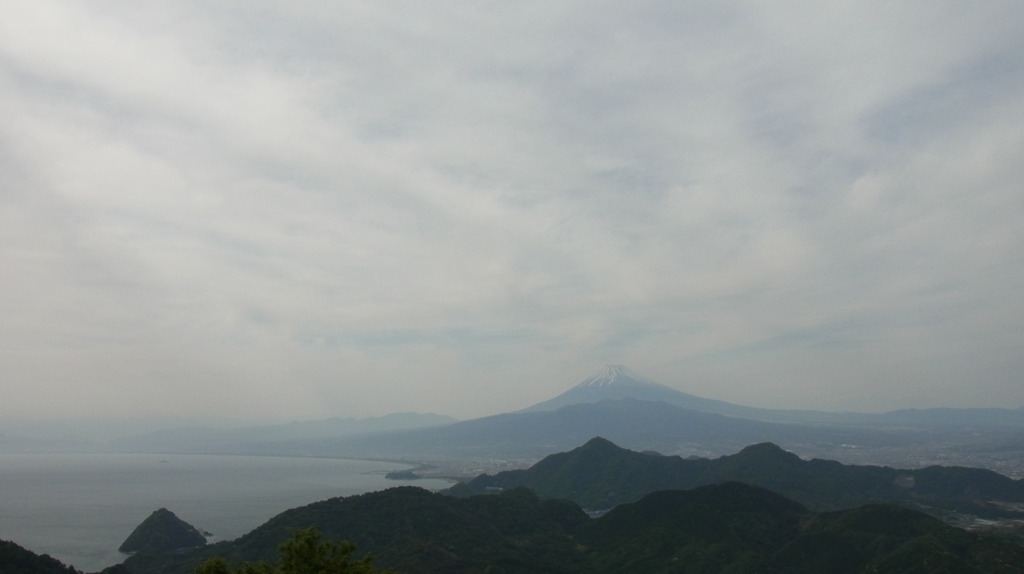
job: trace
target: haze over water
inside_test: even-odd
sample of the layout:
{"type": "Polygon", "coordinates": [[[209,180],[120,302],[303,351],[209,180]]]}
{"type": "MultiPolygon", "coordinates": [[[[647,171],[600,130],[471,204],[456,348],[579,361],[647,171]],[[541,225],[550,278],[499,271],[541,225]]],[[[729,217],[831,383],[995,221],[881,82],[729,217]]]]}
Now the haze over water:
{"type": "Polygon", "coordinates": [[[435,490],[449,485],[444,480],[394,481],[383,478],[386,471],[408,468],[401,463],[331,459],[243,456],[130,454],[0,454],[0,539],[9,540],[38,553],[45,553],[86,572],[94,572],[125,559],[116,549],[151,512],[164,506],[187,522],[212,534],[212,540],[233,539],[251,530],[281,511],[335,496],[347,496],[409,483],[435,490]]]}

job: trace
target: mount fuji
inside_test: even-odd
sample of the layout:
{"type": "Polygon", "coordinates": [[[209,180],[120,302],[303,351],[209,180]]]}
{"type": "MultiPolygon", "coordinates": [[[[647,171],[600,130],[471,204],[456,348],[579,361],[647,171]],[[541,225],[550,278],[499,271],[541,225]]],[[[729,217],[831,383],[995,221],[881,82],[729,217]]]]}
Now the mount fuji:
{"type": "Polygon", "coordinates": [[[1016,409],[986,408],[960,409],[942,408],[908,409],[877,413],[839,412],[789,409],[770,409],[746,406],[689,394],[659,383],[635,372],[625,366],[614,364],[584,380],[560,395],[518,411],[522,413],[555,411],[563,407],[629,399],[652,402],[662,402],[684,409],[756,421],[788,423],[867,426],[953,427],[1018,428],[1024,427],[1024,407],[1016,409]]]}
{"type": "Polygon", "coordinates": [[[623,365],[612,364],[608,366],[602,371],[584,380],[565,392],[550,399],[526,408],[520,412],[553,411],[568,405],[597,403],[606,400],[634,399],[648,401],[661,401],[688,409],[726,414],[737,409],[743,410],[748,408],[721,401],[700,397],[686,393],[656,382],[635,372],[623,365]]]}
{"type": "Polygon", "coordinates": [[[744,406],[689,394],[659,383],[636,372],[623,365],[611,364],[600,372],[582,381],[565,392],[550,399],[523,409],[518,412],[537,412],[554,411],[569,405],[590,404],[611,400],[632,399],[655,402],[660,401],[671,405],[690,410],[756,420],[775,421],[800,421],[832,419],[837,417],[837,413],[824,413],[809,411],[784,411],[744,406]]]}
{"type": "Polygon", "coordinates": [[[185,450],[143,450],[135,445],[135,452],[206,452],[403,460],[446,465],[454,461],[506,465],[535,460],[553,453],[574,448],[598,435],[629,449],[674,454],[722,455],[756,443],[771,442],[806,456],[838,459],[850,456],[849,445],[856,445],[856,455],[877,464],[894,443],[923,453],[926,446],[945,457],[953,450],[976,453],[972,445],[998,441],[1000,454],[1024,450],[1020,432],[1024,427],[1024,409],[931,409],[874,414],[755,408],[692,395],[656,382],[621,365],[611,365],[559,395],[521,410],[456,422],[432,421],[428,424],[358,433],[324,432],[316,425],[316,434],[285,435],[276,431],[268,435],[246,430],[218,444],[208,438],[197,447],[197,441],[188,442],[185,450]]]}

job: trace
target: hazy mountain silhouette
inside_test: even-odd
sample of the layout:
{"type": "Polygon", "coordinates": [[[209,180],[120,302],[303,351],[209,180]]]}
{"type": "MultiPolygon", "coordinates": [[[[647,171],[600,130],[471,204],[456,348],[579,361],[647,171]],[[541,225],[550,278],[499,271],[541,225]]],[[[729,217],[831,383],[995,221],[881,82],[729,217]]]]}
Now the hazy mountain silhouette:
{"type": "Polygon", "coordinates": [[[745,408],[722,401],[708,399],[685,393],[656,382],[641,375],[622,365],[609,365],[602,371],[584,380],[563,393],[522,410],[521,412],[551,411],[570,405],[598,403],[607,400],[632,399],[650,401],[662,401],[677,406],[688,409],[719,414],[729,414],[745,408]]]}
{"type": "Polygon", "coordinates": [[[815,459],[805,460],[770,443],[753,444],[735,454],[713,459],[690,459],[630,451],[598,437],[573,450],[549,456],[527,469],[507,471],[492,475],[485,474],[451,488],[448,492],[461,496],[493,492],[516,487],[527,487],[542,497],[570,499],[586,508],[607,508],[634,501],[659,490],[686,489],[727,481],[740,481],[775,491],[816,510],[832,510],[876,502],[888,502],[924,506],[941,511],[968,511],[976,515],[1024,517],[1024,512],[1010,510],[1008,503],[1024,504],[1024,480],[1015,480],[986,469],[934,466],[921,469],[904,470],[878,466],[845,465],[835,461],[815,459]]]}
{"type": "Polygon", "coordinates": [[[499,459],[536,460],[546,455],[570,449],[595,436],[602,436],[631,449],[667,452],[730,452],[756,442],[771,441],[785,444],[828,441],[835,443],[877,444],[894,439],[891,435],[867,429],[812,427],[805,424],[764,422],[681,408],[672,404],[626,398],[565,406],[553,411],[536,411],[509,413],[408,432],[397,432],[322,442],[310,451],[340,456],[401,458],[409,460],[452,459],[499,459]]]}
{"type": "Polygon", "coordinates": [[[929,427],[934,426],[1024,427],[1024,407],[1015,409],[955,409],[945,408],[903,409],[880,414],[787,409],[771,409],[752,407],[702,397],[686,393],[652,380],[622,365],[610,365],[561,394],[526,408],[520,412],[551,411],[567,405],[595,403],[602,401],[628,398],[650,401],[661,401],[686,409],[766,422],[790,422],[874,426],[908,425],[929,427]]]}
{"type": "Polygon", "coordinates": [[[890,447],[905,449],[922,440],[945,449],[977,434],[965,433],[966,428],[1005,435],[983,441],[989,446],[999,439],[1003,453],[1024,450],[1015,422],[1019,419],[1024,430],[1024,410],[989,409],[973,410],[905,410],[881,415],[753,408],[691,395],[653,381],[620,365],[612,365],[555,397],[519,411],[456,422],[437,415],[393,415],[364,420],[336,419],[234,429],[182,428],[139,436],[114,443],[116,449],[143,452],[266,454],[388,458],[441,463],[457,460],[513,461],[525,465],[549,454],[571,449],[594,436],[603,436],[627,448],[674,453],[696,453],[707,456],[732,452],[749,444],[770,441],[806,454],[834,458],[846,445],[881,452],[890,447]]]}

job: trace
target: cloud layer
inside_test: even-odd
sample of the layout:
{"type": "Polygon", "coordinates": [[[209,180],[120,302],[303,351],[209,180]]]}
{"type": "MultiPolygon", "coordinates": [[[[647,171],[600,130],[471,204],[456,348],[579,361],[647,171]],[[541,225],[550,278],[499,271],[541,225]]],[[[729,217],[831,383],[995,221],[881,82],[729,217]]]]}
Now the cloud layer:
{"type": "Polygon", "coordinates": [[[474,416],[516,409],[551,396],[609,362],[622,363],[687,392],[758,406],[877,411],[905,406],[1024,406],[1024,228],[1017,221],[1024,212],[1024,6],[1017,1],[864,3],[756,2],[524,2],[513,5],[460,2],[96,2],[11,0],[0,23],[0,360],[5,369],[3,417],[115,416],[125,413],[283,419],[414,410],[474,416]]]}

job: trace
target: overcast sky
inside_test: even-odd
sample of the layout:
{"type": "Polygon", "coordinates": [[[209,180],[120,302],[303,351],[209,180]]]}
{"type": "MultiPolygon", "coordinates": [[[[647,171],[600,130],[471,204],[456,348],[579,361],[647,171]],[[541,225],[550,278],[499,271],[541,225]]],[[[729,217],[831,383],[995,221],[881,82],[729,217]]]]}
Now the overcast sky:
{"type": "Polygon", "coordinates": [[[466,418],[515,410],[558,394],[612,362],[683,391],[752,406],[872,411],[909,407],[1024,406],[1024,3],[1019,0],[532,2],[0,0],[0,419],[189,415],[278,420],[430,411],[466,418]]]}

